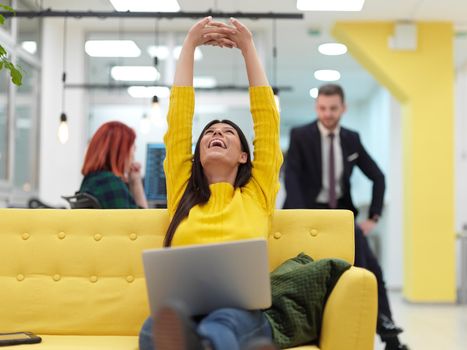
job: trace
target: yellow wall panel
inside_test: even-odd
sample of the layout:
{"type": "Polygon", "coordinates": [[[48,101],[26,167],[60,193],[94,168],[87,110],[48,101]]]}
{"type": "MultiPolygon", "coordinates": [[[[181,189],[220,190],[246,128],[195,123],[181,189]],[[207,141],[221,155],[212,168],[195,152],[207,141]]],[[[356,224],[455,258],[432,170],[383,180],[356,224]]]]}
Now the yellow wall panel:
{"type": "Polygon", "coordinates": [[[394,31],[394,22],[340,22],[335,25],[333,32],[337,39],[348,46],[349,51],[370,73],[398,99],[402,106],[403,114],[404,219],[404,296],[411,301],[432,301],[454,302],[456,289],[455,278],[454,192],[454,93],[453,29],[451,23],[441,22],[425,22],[417,23],[417,49],[413,51],[390,50],[388,42],[394,31]]]}

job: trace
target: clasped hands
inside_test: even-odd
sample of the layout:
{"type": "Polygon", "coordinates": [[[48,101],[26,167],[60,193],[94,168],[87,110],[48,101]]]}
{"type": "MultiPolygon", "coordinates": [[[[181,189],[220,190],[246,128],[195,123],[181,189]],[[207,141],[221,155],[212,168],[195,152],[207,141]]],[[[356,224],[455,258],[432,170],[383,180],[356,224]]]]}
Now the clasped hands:
{"type": "Polygon", "coordinates": [[[202,19],[192,26],[187,35],[186,42],[191,43],[194,47],[204,45],[232,48],[239,48],[243,53],[253,42],[252,35],[248,28],[236,19],[232,18],[229,20],[230,25],[221,22],[215,21],[210,16],[202,19]]]}

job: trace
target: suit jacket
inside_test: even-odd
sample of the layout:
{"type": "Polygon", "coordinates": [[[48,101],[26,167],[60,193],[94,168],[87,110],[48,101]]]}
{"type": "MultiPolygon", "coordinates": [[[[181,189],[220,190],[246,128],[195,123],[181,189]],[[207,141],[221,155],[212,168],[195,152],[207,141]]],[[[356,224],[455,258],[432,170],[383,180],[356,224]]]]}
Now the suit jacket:
{"type": "MultiPolygon", "coordinates": [[[[285,165],[285,185],[287,194],[283,209],[310,209],[317,208],[316,199],[322,188],[322,168],[321,135],[316,121],[291,130],[290,143],[285,165]]],[[[363,147],[358,133],[340,126],[340,137],[343,159],[343,174],[341,180],[342,196],[339,200],[339,207],[352,210],[357,217],[358,211],[353,204],[350,191],[351,187],[350,179],[354,166],[358,166],[367,177],[373,182],[372,197],[369,213],[370,218],[376,215],[381,215],[385,188],[385,177],[377,165],[363,147]]]]}

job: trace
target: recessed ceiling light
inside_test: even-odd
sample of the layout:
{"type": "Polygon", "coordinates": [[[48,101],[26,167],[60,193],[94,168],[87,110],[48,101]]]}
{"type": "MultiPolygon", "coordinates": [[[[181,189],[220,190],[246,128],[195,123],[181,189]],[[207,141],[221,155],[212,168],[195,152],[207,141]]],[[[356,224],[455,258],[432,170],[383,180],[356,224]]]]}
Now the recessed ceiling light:
{"type": "Polygon", "coordinates": [[[177,0],[110,0],[111,3],[115,10],[122,12],[128,11],[141,12],[176,12],[180,11],[180,6],[177,0]]]}
{"type": "Polygon", "coordinates": [[[89,56],[96,57],[138,57],[141,55],[141,51],[133,40],[88,40],[85,44],[85,51],[89,56]]]}
{"type": "Polygon", "coordinates": [[[347,48],[344,44],[336,43],[325,43],[320,45],[319,44],[318,50],[321,54],[326,55],[342,55],[346,53],[347,52],[347,48]]]}
{"type": "Polygon", "coordinates": [[[152,98],[155,94],[160,99],[164,98],[168,98],[170,95],[170,90],[168,87],[160,86],[148,86],[150,87],[142,86],[130,86],[127,91],[128,91],[129,95],[134,98],[152,98]]]}
{"type": "Polygon", "coordinates": [[[123,81],[155,81],[160,78],[160,74],[155,67],[151,66],[114,66],[111,70],[111,75],[114,80],[123,81]]]}
{"type": "Polygon", "coordinates": [[[361,11],[363,7],[365,0],[297,0],[297,9],[303,11],[361,11]]]}
{"type": "Polygon", "coordinates": [[[318,70],[314,72],[314,76],[317,80],[324,81],[335,81],[340,79],[340,73],[336,70],[318,70]]]}
{"type": "Polygon", "coordinates": [[[166,60],[169,55],[169,50],[167,46],[158,46],[152,45],[147,48],[147,50],[148,54],[152,57],[153,57],[157,56],[159,60],[166,60]]]}
{"type": "Polygon", "coordinates": [[[32,54],[35,54],[37,50],[37,43],[34,41],[23,41],[21,44],[22,48],[28,52],[32,54]]]}
{"type": "Polygon", "coordinates": [[[319,88],[313,88],[309,90],[309,93],[312,98],[316,99],[318,95],[319,90],[317,89],[319,88]]]}
{"type": "MultiPolygon", "coordinates": [[[[194,60],[196,61],[202,59],[203,57],[203,55],[200,49],[197,47],[195,50],[194,56],[194,60]]],[[[173,54],[175,59],[177,59],[177,61],[179,57],[181,52],[182,46],[177,46],[174,50],[173,54]]]]}
{"type": "Polygon", "coordinates": [[[216,86],[217,86],[217,82],[215,78],[213,77],[194,77],[193,80],[193,85],[194,87],[205,88],[212,88],[216,86]]]}

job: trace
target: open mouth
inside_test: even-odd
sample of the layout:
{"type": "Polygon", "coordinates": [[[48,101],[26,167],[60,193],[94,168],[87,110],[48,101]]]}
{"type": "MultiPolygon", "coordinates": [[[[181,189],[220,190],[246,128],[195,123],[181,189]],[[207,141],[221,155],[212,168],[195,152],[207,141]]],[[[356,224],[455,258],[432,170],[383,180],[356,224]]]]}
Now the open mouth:
{"type": "Polygon", "coordinates": [[[225,142],[219,139],[214,139],[210,141],[208,148],[216,147],[220,147],[224,149],[226,149],[227,148],[225,142]]]}

